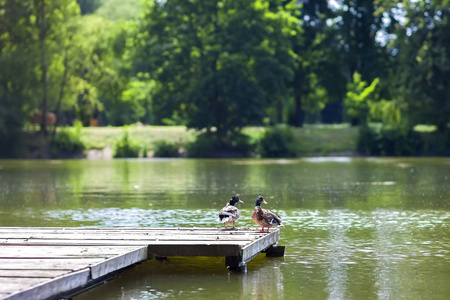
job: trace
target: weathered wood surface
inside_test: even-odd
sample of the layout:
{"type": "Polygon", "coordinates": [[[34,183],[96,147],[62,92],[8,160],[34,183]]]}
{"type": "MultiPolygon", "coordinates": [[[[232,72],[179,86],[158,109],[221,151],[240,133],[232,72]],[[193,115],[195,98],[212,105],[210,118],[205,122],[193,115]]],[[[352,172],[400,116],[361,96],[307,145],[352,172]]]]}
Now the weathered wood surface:
{"type": "Polygon", "coordinates": [[[273,229],[271,233],[261,233],[254,229],[245,228],[234,230],[225,230],[221,228],[156,228],[150,227],[128,228],[66,228],[48,227],[42,228],[0,227],[0,299],[46,299],[90,285],[100,278],[105,278],[110,274],[139,262],[155,257],[172,256],[223,256],[238,267],[244,265],[260,252],[277,243],[280,238],[279,229],[273,229]]]}

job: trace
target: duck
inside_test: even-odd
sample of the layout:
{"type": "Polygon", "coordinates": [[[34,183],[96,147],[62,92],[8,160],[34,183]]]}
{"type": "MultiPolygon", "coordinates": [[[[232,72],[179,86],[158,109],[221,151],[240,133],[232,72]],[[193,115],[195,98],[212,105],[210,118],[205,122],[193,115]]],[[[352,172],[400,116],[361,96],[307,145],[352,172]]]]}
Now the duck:
{"type": "Polygon", "coordinates": [[[252,213],[251,216],[252,220],[258,225],[262,227],[260,231],[261,232],[265,232],[264,228],[267,227],[267,232],[269,232],[269,229],[271,225],[282,226],[284,226],[282,219],[276,214],[270,210],[261,208],[261,204],[268,204],[265,200],[260,194],[256,199],[255,208],[252,213]]]}
{"type": "Polygon", "coordinates": [[[241,214],[239,210],[235,205],[237,203],[245,203],[236,196],[233,196],[225,206],[219,211],[219,215],[216,221],[219,222],[223,223],[225,228],[227,228],[226,224],[228,223],[232,223],[233,225],[233,230],[235,227],[235,222],[240,218],[241,214]]]}

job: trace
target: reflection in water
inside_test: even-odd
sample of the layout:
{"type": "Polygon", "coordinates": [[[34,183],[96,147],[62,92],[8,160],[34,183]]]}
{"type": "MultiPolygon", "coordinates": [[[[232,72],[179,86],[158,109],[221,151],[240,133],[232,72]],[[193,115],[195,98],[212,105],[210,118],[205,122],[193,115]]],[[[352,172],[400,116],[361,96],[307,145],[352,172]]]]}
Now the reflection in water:
{"type": "Polygon", "coordinates": [[[246,273],[231,273],[224,267],[224,258],[203,258],[199,257],[189,258],[175,257],[165,261],[151,260],[127,271],[114,279],[102,285],[76,296],[74,300],[103,299],[148,299],[177,298],[182,297],[188,299],[218,299],[222,298],[229,299],[284,299],[283,275],[281,269],[282,258],[272,259],[268,263],[263,257],[257,257],[250,267],[250,271],[246,273]]]}
{"type": "Polygon", "coordinates": [[[377,294],[380,299],[392,299],[393,290],[396,285],[396,278],[397,276],[395,267],[394,248],[397,236],[393,227],[398,223],[389,218],[388,214],[381,214],[378,219],[375,220],[374,254],[376,255],[376,262],[377,266],[374,270],[376,282],[377,294]]]}
{"type": "Polygon", "coordinates": [[[347,285],[347,267],[349,251],[347,248],[349,243],[346,237],[347,225],[346,223],[341,222],[343,213],[340,210],[330,211],[329,219],[331,224],[328,230],[329,232],[329,241],[327,241],[328,248],[328,283],[329,299],[345,299],[345,293],[347,285]]]}
{"type": "Polygon", "coordinates": [[[248,272],[246,276],[243,276],[243,289],[241,299],[274,299],[274,295],[278,299],[284,299],[284,282],[283,273],[281,270],[281,259],[273,259],[267,264],[263,261],[258,267],[250,272],[248,272]]]}

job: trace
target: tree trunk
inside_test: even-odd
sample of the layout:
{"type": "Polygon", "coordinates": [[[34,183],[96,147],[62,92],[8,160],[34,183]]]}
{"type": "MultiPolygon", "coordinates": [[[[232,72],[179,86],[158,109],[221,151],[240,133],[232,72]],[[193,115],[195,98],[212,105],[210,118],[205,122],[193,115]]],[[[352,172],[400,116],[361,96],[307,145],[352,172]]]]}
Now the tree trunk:
{"type": "Polygon", "coordinates": [[[279,102],[278,100],[277,107],[277,122],[278,124],[282,124],[283,122],[283,104],[281,100],[279,102]]]}
{"type": "Polygon", "coordinates": [[[300,95],[296,95],[294,99],[295,109],[294,122],[294,126],[297,127],[302,127],[304,123],[304,112],[302,106],[301,96],[300,95]]]}
{"type": "Polygon", "coordinates": [[[50,141],[50,149],[52,149],[55,138],[57,126],[58,126],[58,120],[59,120],[58,116],[60,115],[60,111],[62,100],[64,97],[65,88],[67,79],[68,69],[68,59],[67,48],[65,49],[64,66],[64,71],[62,81],[61,80],[60,92],[55,111],[56,119],[51,136],[50,141]]]}
{"type": "Polygon", "coordinates": [[[45,45],[47,29],[46,23],[46,19],[45,0],[40,1],[41,7],[40,5],[41,23],[40,37],[41,49],[41,56],[42,78],[42,82],[44,91],[43,95],[42,112],[43,118],[42,116],[41,131],[45,136],[47,135],[46,118],[48,111],[48,82],[47,67],[48,69],[46,58],[46,49],[45,45]]]}

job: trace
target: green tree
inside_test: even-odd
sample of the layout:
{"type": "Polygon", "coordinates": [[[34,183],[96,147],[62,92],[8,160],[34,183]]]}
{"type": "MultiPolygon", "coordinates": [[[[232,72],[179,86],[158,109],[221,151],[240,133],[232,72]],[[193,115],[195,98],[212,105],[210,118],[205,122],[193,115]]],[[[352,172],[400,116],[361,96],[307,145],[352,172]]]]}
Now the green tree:
{"type": "MultiPolygon", "coordinates": [[[[0,4],[0,11],[2,23],[0,38],[0,46],[2,66],[1,84],[2,88],[1,97],[8,106],[5,112],[5,124],[1,125],[8,136],[11,132],[13,139],[16,132],[20,131],[27,116],[31,115],[35,109],[40,108],[45,116],[53,100],[54,104],[61,89],[61,77],[53,80],[50,75],[56,68],[62,50],[66,34],[66,23],[70,23],[70,19],[78,14],[78,7],[74,1],[68,0],[48,1],[44,0],[26,1],[2,0],[0,4]]],[[[47,134],[45,118],[42,118],[41,129],[42,133],[47,134]]]]}
{"type": "Polygon", "coordinates": [[[374,79],[370,85],[367,85],[367,82],[363,81],[359,73],[355,72],[353,76],[353,82],[348,84],[348,91],[344,100],[345,105],[347,110],[347,114],[352,118],[351,121],[352,125],[359,125],[366,126],[368,125],[369,115],[371,108],[372,104],[377,100],[376,88],[379,82],[378,78],[374,79]]]}
{"type": "Polygon", "coordinates": [[[155,112],[160,118],[180,118],[189,128],[206,129],[209,133],[214,128],[217,135],[223,137],[238,132],[244,125],[261,123],[266,106],[287,96],[287,81],[292,77],[293,54],[289,46],[289,37],[298,33],[296,29],[298,25],[297,19],[281,10],[269,10],[269,1],[253,0],[235,0],[213,1],[199,0],[162,2],[149,0],[145,2],[145,15],[141,22],[140,35],[136,42],[136,70],[144,72],[148,72],[155,81],[155,87],[152,94],[155,112]]]}
{"type": "Polygon", "coordinates": [[[376,8],[373,0],[344,0],[337,12],[338,16],[335,20],[335,24],[338,28],[337,34],[340,41],[341,56],[338,59],[342,59],[344,66],[343,70],[350,81],[351,76],[356,72],[360,73],[363,79],[370,81],[382,75],[384,63],[386,59],[386,54],[383,47],[376,42],[376,35],[383,27],[382,16],[375,14],[376,8]]]}
{"type": "Polygon", "coordinates": [[[309,0],[303,1],[299,5],[298,1],[292,1],[286,2],[285,8],[292,15],[297,17],[302,23],[302,34],[292,37],[293,50],[297,57],[293,79],[290,85],[293,96],[293,109],[291,109],[291,115],[290,122],[297,127],[301,127],[305,120],[304,115],[306,110],[311,112],[321,110],[330,99],[333,101],[340,99],[345,89],[345,79],[338,70],[340,69],[337,50],[336,30],[332,23],[326,24],[334,17],[335,13],[330,9],[328,1],[324,0],[316,1],[309,0]]]}
{"type": "Polygon", "coordinates": [[[34,73],[34,67],[37,63],[37,49],[32,46],[35,39],[34,35],[31,29],[31,21],[33,14],[33,7],[31,1],[13,0],[0,0],[0,64],[1,68],[0,77],[0,156],[13,157],[19,155],[19,145],[22,135],[22,128],[29,111],[34,108],[30,103],[34,101],[34,96],[31,88],[37,84],[37,79],[34,73]]]}
{"type": "Polygon", "coordinates": [[[438,1],[405,1],[406,23],[397,30],[398,37],[394,45],[398,53],[398,66],[394,78],[399,99],[407,106],[406,110],[413,125],[419,123],[435,124],[440,132],[447,132],[450,121],[450,21],[449,1],[442,0],[438,1]]]}

